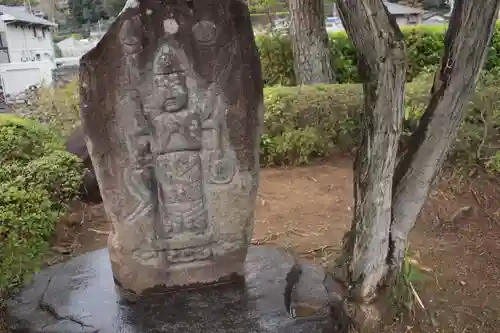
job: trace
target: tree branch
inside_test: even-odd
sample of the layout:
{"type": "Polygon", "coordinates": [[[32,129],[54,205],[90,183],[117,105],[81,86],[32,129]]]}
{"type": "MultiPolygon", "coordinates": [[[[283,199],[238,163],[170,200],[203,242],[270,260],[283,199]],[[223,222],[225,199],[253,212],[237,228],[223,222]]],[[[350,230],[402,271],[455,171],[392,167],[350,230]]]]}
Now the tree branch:
{"type": "Polygon", "coordinates": [[[475,1],[465,0],[457,0],[455,5],[445,39],[445,49],[440,69],[435,76],[435,81],[431,91],[431,99],[417,129],[410,139],[409,148],[397,166],[394,182],[393,217],[391,229],[391,235],[395,248],[391,258],[394,265],[399,266],[402,261],[407,237],[414,224],[427,197],[430,187],[442,165],[449,149],[455,138],[464,115],[466,105],[469,101],[474,90],[478,76],[483,65],[498,13],[500,0],[483,0],[479,6],[475,1]]]}

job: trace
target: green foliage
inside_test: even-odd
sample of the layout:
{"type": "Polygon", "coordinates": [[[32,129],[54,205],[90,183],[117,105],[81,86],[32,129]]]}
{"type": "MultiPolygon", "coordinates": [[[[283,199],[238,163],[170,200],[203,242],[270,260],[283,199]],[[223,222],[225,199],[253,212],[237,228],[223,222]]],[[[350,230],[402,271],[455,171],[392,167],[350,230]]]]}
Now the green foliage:
{"type": "Polygon", "coordinates": [[[469,105],[469,110],[459,132],[451,153],[451,157],[466,164],[478,164],[482,166],[486,166],[489,171],[493,173],[498,173],[499,167],[498,151],[500,150],[500,98],[500,85],[496,75],[484,72],[477,86],[476,91],[469,105]]]}
{"type": "Polygon", "coordinates": [[[344,32],[338,32],[330,34],[329,43],[331,51],[330,54],[332,58],[331,62],[335,71],[335,78],[338,83],[351,83],[360,81],[357,66],[357,57],[356,50],[354,49],[350,40],[344,32]]]}
{"type": "Polygon", "coordinates": [[[23,119],[15,116],[4,114],[0,114],[0,166],[4,167],[10,163],[27,163],[32,160],[43,156],[48,152],[62,147],[57,140],[57,136],[45,126],[41,126],[35,122],[23,119]]]}
{"type": "Polygon", "coordinates": [[[418,299],[419,296],[416,290],[416,286],[425,279],[425,276],[418,266],[414,265],[409,255],[409,251],[407,247],[400,272],[396,277],[389,294],[390,301],[392,304],[391,309],[394,313],[394,317],[400,317],[409,316],[410,318],[415,314],[416,306],[419,300],[418,299]]]}
{"type": "MultiPolygon", "coordinates": [[[[412,81],[420,74],[429,68],[438,65],[442,56],[445,26],[418,26],[414,27],[406,27],[402,29],[406,41],[408,61],[407,81],[412,81]]],[[[265,34],[255,36],[260,52],[265,85],[279,85],[292,86],[296,83],[293,72],[293,56],[290,39],[287,35],[265,34]]],[[[359,83],[360,79],[358,75],[356,51],[344,31],[330,34],[330,44],[332,59],[334,65],[335,75],[338,83],[359,83]]],[[[493,36],[484,70],[490,72],[500,74],[500,22],[493,36]]]]}
{"type": "Polygon", "coordinates": [[[356,142],[352,139],[357,137],[358,128],[356,117],[361,91],[359,86],[349,85],[313,85],[315,86],[292,87],[270,87],[265,89],[265,99],[266,111],[264,117],[264,135],[261,141],[262,162],[266,165],[281,164],[307,163],[310,158],[326,156],[336,149],[349,150],[355,147],[356,142]]]}
{"type": "Polygon", "coordinates": [[[286,10],[288,6],[285,0],[249,0],[248,5],[249,9],[252,14],[265,12],[268,13],[274,12],[282,10],[286,10]]]}
{"type": "Polygon", "coordinates": [[[442,56],[444,44],[444,27],[434,26],[422,26],[403,29],[407,48],[408,65],[407,72],[407,77],[408,81],[412,80],[430,66],[438,65],[442,56]]]}
{"type": "MultiPolygon", "coordinates": [[[[26,2],[25,0],[0,0],[0,5],[13,6],[24,6],[26,2]]],[[[38,5],[40,1],[32,0],[30,2],[31,7],[34,7],[38,5]]]]}
{"type": "Polygon", "coordinates": [[[0,249],[0,296],[8,290],[28,279],[40,263],[41,256],[47,248],[47,241],[54,228],[54,221],[57,217],[57,211],[53,208],[47,192],[39,188],[32,188],[28,189],[16,182],[1,182],[0,187],[0,205],[2,209],[0,213],[0,238],[1,242],[0,249]]]}
{"type": "Polygon", "coordinates": [[[54,43],[57,43],[68,38],[73,37],[78,40],[80,40],[84,37],[80,34],[74,33],[70,33],[68,34],[55,34],[53,35],[53,39],[54,43]]]}
{"type": "Polygon", "coordinates": [[[116,17],[121,11],[124,7],[126,2],[126,0],[104,0],[104,5],[106,10],[111,17],[116,17]]]}
{"type": "MultiPolygon", "coordinates": [[[[266,110],[264,117],[264,133],[261,139],[261,160],[263,165],[304,164],[315,158],[328,156],[337,151],[352,153],[359,143],[359,117],[363,99],[361,86],[357,84],[337,84],[335,85],[318,85],[295,87],[272,86],[265,89],[264,99],[266,110]]],[[[467,163],[479,163],[493,170],[499,165],[496,154],[500,140],[500,103],[500,83],[491,75],[484,75],[469,105],[467,115],[449,157],[467,163]]],[[[78,108],[79,104],[77,84],[75,80],[66,86],[47,90],[47,95],[41,93],[31,116],[41,118],[48,122],[65,137],[79,122],[78,108]]],[[[404,134],[401,139],[403,144],[410,134],[415,130],[428,102],[432,79],[433,67],[425,67],[412,83],[406,84],[404,134]]]]}
{"type": "Polygon", "coordinates": [[[293,67],[293,54],[291,42],[287,35],[278,33],[263,35],[256,36],[256,43],[260,53],[263,78],[265,85],[277,85],[294,86],[296,82],[293,67]]]}
{"type": "Polygon", "coordinates": [[[40,87],[37,98],[33,102],[29,109],[23,106],[16,110],[16,113],[28,114],[29,117],[49,124],[53,130],[63,137],[67,137],[80,123],[79,106],[79,100],[78,79],[73,79],[66,86],[50,87],[40,87]]]}
{"type": "Polygon", "coordinates": [[[11,288],[21,283],[39,267],[41,259],[47,247],[49,237],[54,229],[57,218],[75,198],[81,183],[82,173],[82,165],[77,157],[65,151],[60,137],[48,127],[33,120],[2,114],[0,118],[0,208],[0,277],[0,299],[11,288]]]}
{"type": "MultiPolygon", "coordinates": [[[[264,165],[289,164],[305,164],[312,158],[328,156],[337,151],[352,152],[359,144],[359,116],[363,101],[361,86],[353,84],[349,85],[320,85],[297,87],[269,87],[265,89],[265,99],[266,111],[264,117],[264,134],[261,139],[261,160],[264,165]]],[[[490,83],[480,84],[470,103],[465,118],[449,156],[451,160],[467,164],[480,164],[495,173],[499,165],[498,149],[500,142],[500,88],[490,83]]],[[[430,82],[418,76],[415,81],[406,85],[404,133],[408,134],[402,136],[402,144],[415,129],[429,99],[430,82]]]]}
{"type": "Polygon", "coordinates": [[[55,150],[50,154],[36,159],[29,162],[26,167],[21,169],[23,173],[19,175],[23,177],[25,184],[32,186],[36,186],[44,183],[44,187],[50,195],[50,199],[62,209],[64,204],[69,202],[75,199],[75,194],[80,185],[82,172],[81,167],[80,160],[73,155],[61,150],[55,150]]]}
{"type": "Polygon", "coordinates": [[[102,0],[68,0],[69,9],[72,17],[75,23],[82,25],[87,24],[98,22],[100,20],[105,19],[103,20],[109,19],[109,15],[105,8],[102,0]]]}

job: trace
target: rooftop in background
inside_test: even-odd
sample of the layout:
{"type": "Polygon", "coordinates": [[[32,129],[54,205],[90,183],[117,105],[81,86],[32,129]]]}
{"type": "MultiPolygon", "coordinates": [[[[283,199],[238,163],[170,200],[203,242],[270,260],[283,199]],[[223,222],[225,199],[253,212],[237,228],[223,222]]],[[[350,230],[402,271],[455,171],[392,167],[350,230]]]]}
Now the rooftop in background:
{"type": "MultiPolygon", "coordinates": [[[[384,1],[384,3],[388,10],[392,15],[417,15],[424,14],[425,10],[418,8],[408,6],[394,3],[388,1],[384,1]]],[[[336,15],[337,11],[335,8],[333,12],[333,17],[337,17],[339,15],[336,15]]]]}
{"type": "Polygon", "coordinates": [[[29,12],[29,11],[26,7],[0,5],[0,20],[6,22],[21,22],[41,25],[46,26],[58,26],[55,23],[36,16],[29,12]]]}
{"type": "Polygon", "coordinates": [[[417,8],[407,6],[389,2],[388,1],[384,1],[384,3],[391,14],[396,15],[400,15],[419,14],[423,14],[424,10],[417,8]]]}

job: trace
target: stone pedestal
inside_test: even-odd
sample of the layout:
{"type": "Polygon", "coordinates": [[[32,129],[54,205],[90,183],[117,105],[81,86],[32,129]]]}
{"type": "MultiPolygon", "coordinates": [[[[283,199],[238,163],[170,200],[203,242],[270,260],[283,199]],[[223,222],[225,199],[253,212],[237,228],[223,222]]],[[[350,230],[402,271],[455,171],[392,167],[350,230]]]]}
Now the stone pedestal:
{"type": "Polygon", "coordinates": [[[260,61],[255,44],[247,6],[242,0],[173,1],[142,0],[130,2],[96,47],[82,58],[80,65],[81,116],[88,149],[107,214],[113,225],[109,240],[109,255],[115,279],[126,289],[138,293],[155,286],[175,287],[201,283],[213,283],[243,274],[243,264],[253,228],[254,208],[258,184],[260,127],[263,99],[263,88],[260,70],[260,61]]]}
{"type": "Polygon", "coordinates": [[[244,266],[244,282],[168,293],[158,287],[133,298],[125,298],[113,281],[107,250],[99,250],[51,267],[35,275],[33,281],[18,292],[15,297],[7,302],[10,333],[88,333],[92,332],[107,333],[304,333],[333,333],[338,332],[327,307],[330,300],[340,300],[339,290],[318,266],[302,265],[302,275],[291,294],[291,305],[309,309],[308,317],[291,318],[285,307],[285,292],[287,274],[295,264],[294,258],[284,251],[269,247],[251,247],[244,266]]]}

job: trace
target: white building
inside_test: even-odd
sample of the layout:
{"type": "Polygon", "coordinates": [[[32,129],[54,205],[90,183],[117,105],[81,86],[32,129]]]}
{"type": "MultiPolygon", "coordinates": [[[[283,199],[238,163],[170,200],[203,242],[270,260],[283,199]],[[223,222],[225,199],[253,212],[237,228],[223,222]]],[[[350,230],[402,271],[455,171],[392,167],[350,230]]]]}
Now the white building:
{"type": "Polygon", "coordinates": [[[383,1],[390,13],[396,20],[399,26],[415,25],[419,25],[423,23],[423,18],[424,10],[417,8],[402,5],[388,2],[389,1],[383,1]]]}
{"type": "Polygon", "coordinates": [[[80,57],[95,47],[99,41],[99,38],[87,39],[83,39],[79,40],[72,36],[65,39],[57,43],[60,50],[63,58],[74,57],[80,57]]]}
{"type": "Polygon", "coordinates": [[[55,54],[52,39],[52,29],[56,24],[34,15],[29,10],[24,7],[16,7],[0,5],[0,79],[2,88],[5,95],[15,96],[21,93],[27,88],[32,85],[37,85],[43,82],[50,84],[52,80],[52,71],[55,66],[55,54]]]}
{"type": "MultiPolygon", "coordinates": [[[[399,26],[418,25],[423,24],[423,19],[424,11],[418,8],[411,7],[389,2],[384,0],[384,4],[385,4],[389,12],[396,20],[399,26]]],[[[326,23],[326,28],[328,32],[342,31],[344,28],[339,16],[338,11],[334,5],[333,10],[333,15],[327,18],[326,23]]]]}

